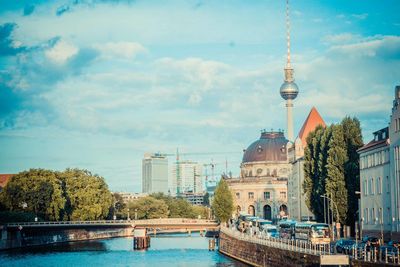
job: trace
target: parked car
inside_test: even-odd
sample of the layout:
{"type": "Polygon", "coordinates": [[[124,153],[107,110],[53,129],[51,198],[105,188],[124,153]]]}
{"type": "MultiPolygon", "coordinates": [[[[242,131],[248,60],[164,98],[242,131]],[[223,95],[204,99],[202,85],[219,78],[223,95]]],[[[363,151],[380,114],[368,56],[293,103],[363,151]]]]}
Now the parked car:
{"type": "Polygon", "coordinates": [[[380,246],[380,251],[383,260],[386,259],[386,254],[387,256],[387,260],[391,262],[397,260],[399,255],[399,249],[396,247],[388,245],[384,246],[380,246]]]}
{"type": "Polygon", "coordinates": [[[349,239],[341,239],[337,241],[336,240],[335,246],[335,250],[339,253],[349,254],[351,253],[353,249],[355,249],[356,244],[355,240],[349,239]]]}
{"type": "Polygon", "coordinates": [[[375,237],[365,236],[362,238],[362,242],[364,242],[368,244],[368,243],[373,247],[379,247],[380,243],[379,239],[375,237]]]}
{"type": "Polygon", "coordinates": [[[400,241],[390,241],[388,244],[388,245],[393,246],[399,248],[400,248],[400,241]]]}

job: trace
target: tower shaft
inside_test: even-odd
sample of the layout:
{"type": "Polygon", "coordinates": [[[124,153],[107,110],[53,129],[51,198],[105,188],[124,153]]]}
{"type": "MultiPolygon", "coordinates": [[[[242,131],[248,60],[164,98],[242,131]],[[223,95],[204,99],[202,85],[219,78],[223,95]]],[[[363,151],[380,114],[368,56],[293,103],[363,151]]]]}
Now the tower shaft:
{"type": "Polygon", "coordinates": [[[287,99],[286,103],[287,113],[287,134],[288,140],[293,142],[294,141],[293,126],[293,113],[292,115],[293,107],[293,103],[291,99],[287,99]]]}

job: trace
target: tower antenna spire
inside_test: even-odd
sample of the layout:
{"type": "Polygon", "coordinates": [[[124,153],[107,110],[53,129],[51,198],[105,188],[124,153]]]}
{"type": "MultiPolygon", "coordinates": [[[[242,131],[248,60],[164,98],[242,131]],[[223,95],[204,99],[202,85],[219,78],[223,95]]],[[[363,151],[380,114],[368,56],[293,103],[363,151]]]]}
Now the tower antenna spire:
{"type": "Polygon", "coordinates": [[[286,0],[286,29],[287,49],[287,60],[286,65],[284,70],[285,72],[285,81],[288,82],[292,82],[294,81],[293,74],[294,71],[292,67],[291,66],[290,44],[290,17],[289,0],[286,0]]]}
{"type": "Polygon", "coordinates": [[[287,59],[286,64],[284,69],[285,77],[284,82],[280,89],[280,94],[282,98],[286,100],[287,116],[287,130],[288,140],[292,142],[294,141],[293,128],[293,117],[292,113],[293,105],[293,101],[297,96],[299,91],[294,79],[293,75],[294,71],[291,65],[290,46],[290,21],[289,4],[289,0],[286,0],[286,30],[287,52],[287,59]]]}
{"type": "Polygon", "coordinates": [[[289,0],[286,0],[286,24],[287,42],[287,61],[286,68],[290,68],[291,67],[290,56],[290,28],[289,5],[289,0]]]}

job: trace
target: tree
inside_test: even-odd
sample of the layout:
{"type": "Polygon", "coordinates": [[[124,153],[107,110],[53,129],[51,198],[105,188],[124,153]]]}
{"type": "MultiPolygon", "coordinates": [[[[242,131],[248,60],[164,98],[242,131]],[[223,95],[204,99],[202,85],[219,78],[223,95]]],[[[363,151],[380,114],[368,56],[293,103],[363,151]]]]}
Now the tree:
{"type": "Polygon", "coordinates": [[[224,179],[221,179],[215,190],[214,198],[212,204],[212,208],[214,213],[220,222],[227,222],[229,218],[231,218],[233,210],[233,197],[228,185],[224,179]]]}
{"type": "Polygon", "coordinates": [[[333,206],[336,221],[340,221],[341,223],[345,223],[348,210],[347,199],[347,191],[345,177],[345,173],[344,166],[348,159],[346,151],[346,145],[344,141],[343,134],[343,128],[339,125],[333,125],[332,128],[332,137],[329,142],[329,148],[327,162],[326,194],[332,199],[334,207],[333,206]]]}
{"type": "Polygon", "coordinates": [[[108,187],[103,178],[97,175],[94,175],[90,172],[86,170],[74,169],[68,169],[60,174],[67,200],[65,208],[65,219],[72,220],[94,220],[105,219],[107,218],[113,204],[113,201],[111,193],[108,189],[108,187]]]}
{"type": "Polygon", "coordinates": [[[333,125],[325,128],[317,127],[307,138],[307,147],[305,148],[304,163],[304,171],[305,177],[303,187],[306,198],[306,203],[310,210],[315,214],[318,221],[323,221],[323,199],[319,196],[326,195],[332,198],[337,205],[332,205],[333,211],[336,221],[353,226],[355,219],[355,213],[358,203],[355,193],[359,188],[359,158],[357,150],[363,145],[360,126],[358,119],[346,117],[342,120],[341,124],[333,125]],[[337,212],[336,206],[339,208],[337,212]]]}
{"type": "Polygon", "coordinates": [[[193,214],[194,214],[193,218],[199,218],[199,215],[201,219],[205,219],[208,218],[209,212],[209,208],[204,206],[194,206],[196,205],[192,206],[193,214]]]}
{"type": "Polygon", "coordinates": [[[206,193],[203,197],[203,205],[209,207],[210,205],[210,200],[209,198],[210,196],[208,192],[206,192],[206,193]]]}
{"type": "Polygon", "coordinates": [[[0,194],[0,200],[9,211],[15,211],[30,212],[47,220],[57,220],[61,219],[62,211],[66,201],[62,191],[62,186],[59,179],[59,173],[48,170],[40,169],[30,169],[29,171],[25,171],[13,176],[5,188],[0,194]]]}
{"type": "Polygon", "coordinates": [[[162,200],[156,199],[154,197],[148,196],[149,197],[144,197],[137,200],[132,201],[128,203],[128,206],[131,213],[136,212],[137,212],[137,218],[140,219],[146,219],[163,218],[167,218],[169,213],[167,204],[162,200]]]}
{"type": "Polygon", "coordinates": [[[304,176],[303,189],[305,194],[306,204],[316,217],[320,221],[324,214],[323,207],[323,200],[320,196],[324,193],[324,183],[321,179],[321,174],[320,163],[322,159],[321,156],[321,140],[323,136],[324,132],[324,128],[322,126],[318,126],[314,131],[310,132],[306,139],[307,143],[304,153],[304,176]]]}
{"type": "Polygon", "coordinates": [[[126,218],[127,216],[127,205],[125,204],[123,199],[121,195],[117,193],[113,193],[113,200],[114,202],[112,211],[112,215],[115,215],[117,219],[118,218],[126,218]]]}

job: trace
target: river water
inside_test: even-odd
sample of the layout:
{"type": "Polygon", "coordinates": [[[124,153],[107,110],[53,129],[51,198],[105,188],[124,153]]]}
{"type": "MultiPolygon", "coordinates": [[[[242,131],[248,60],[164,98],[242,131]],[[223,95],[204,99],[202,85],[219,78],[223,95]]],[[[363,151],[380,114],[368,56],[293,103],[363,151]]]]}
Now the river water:
{"type": "Polygon", "coordinates": [[[195,267],[199,266],[241,267],[246,266],[239,262],[226,257],[218,252],[212,252],[208,251],[208,239],[195,234],[191,236],[180,234],[172,235],[160,235],[151,238],[151,246],[148,250],[140,251],[133,251],[133,238],[123,238],[65,243],[46,246],[0,252],[0,266],[10,266],[14,267],[21,266],[27,267],[40,266],[134,266],[149,266],[153,267],[176,266],[186,266],[195,267]]]}

